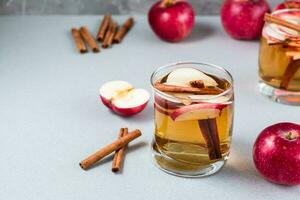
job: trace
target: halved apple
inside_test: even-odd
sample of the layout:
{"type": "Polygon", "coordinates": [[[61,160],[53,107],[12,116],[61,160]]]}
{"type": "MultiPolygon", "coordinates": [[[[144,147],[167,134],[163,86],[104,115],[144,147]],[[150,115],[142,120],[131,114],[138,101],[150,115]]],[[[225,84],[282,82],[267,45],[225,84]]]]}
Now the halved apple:
{"type": "Polygon", "coordinates": [[[229,104],[209,103],[199,103],[197,104],[190,105],[188,106],[184,106],[175,110],[171,115],[171,118],[175,121],[180,121],[199,120],[215,118],[219,116],[223,108],[224,108],[229,104]]]}
{"type": "Polygon", "coordinates": [[[104,105],[111,109],[116,113],[123,116],[130,116],[138,113],[142,111],[146,106],[149,100],[149,94],[146,90],[142,89],[134,89],[132,85],[124,81],[110,81],[112,82],[105,83],[100,89],[100,97],[104,105]]]}

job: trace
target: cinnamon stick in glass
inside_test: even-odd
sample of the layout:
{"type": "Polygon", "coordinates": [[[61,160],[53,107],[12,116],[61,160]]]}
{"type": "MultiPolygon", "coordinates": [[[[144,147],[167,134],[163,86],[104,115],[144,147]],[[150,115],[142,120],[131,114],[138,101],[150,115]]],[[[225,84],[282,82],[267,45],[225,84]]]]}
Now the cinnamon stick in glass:
{"type": "Polygon", "coordinates": [[[122,42],[123,39],[128,31],[130,30],[134,23],[134,21],[132,17],[128,18],[124,24],[120,28],[114,37],[114,42],[118,43],[122,42]]]}
{"type": "MultiPolygon", "coordinates": [[[[116,151],[114,157],[112,165],[112,170],[113,172],[117,172],[121,169],[124,158],[127,145],[122,148],[116,151]]],[[[121,128],[119,135],[119,138],[121,138],[126,135],[128,134],[128,128],[121,128]]]]}
{"type": "Polygon", "coordinates": [[[210,160],[218,159],[222,158],[222,153],[221,153],[219,136],[218,132],[216,119],[206,119],[204,120],[198,120],[198,122],[202,135],[206,142],[208,150],[208,152],[210,160]]]}
{"type": "Polygon", "coordinates": [[[217,87],[211,88],[205,88],[207,87],[202,88],[192,87],[176,86],[172,85],[162,84],[158,82],[157,81],[154,85],[154,87],[160,91],[165,92],[185,93],[190,93],[202,95],[213,95],[220,94],[225,91],[217,87]]]}
{"type": "Polygon", "coordinates": [[[85,159],[80,162],[79,165],[80,165],[82,169],[87,169],[100,160],[106,156],[119,149],[122,148],[130,142],[137,138],[137,137],[141,136],[141,131],[137,129],[131,132],[123,137],[118,139],[112,143],[99,150],[85,159]]]}
{"type": "Polygon", "coordinates": [[[102,47],[105,48],[111,47],[112,43],[113,43],[113,39],[115,35],[117,30],[117,26],[118,26],[116,22],[111,22],[111,23],[108,30],[107,30],[104,40],[102,44],[102,47]]]}
{"type": "Polygon", "coordinates": [[[88,51],[85,44],[84,43],[84,42],[81,37],[80,32],[77,30],[79,29],[73,28],[72,27],[71,31],[73,38],[75,42],[76,46],[78,49],[80,53],[86,53],[88,51]]]}
{"type": "Polygon", "coordinates": [[[287,67],[284,73],[280,86],[281,89],[285,89],[285,91],[288,87],[290,82],[293,78],[295,74],[296,74],[300,67],[300,60],[293,60],[295,61],[291,61],[291,62],[287,67]]]}
{"type": "Polygon", "coordinates": [[[107,31],[109,27],[109,25],[111,21],[111,14],[106,14],[103,19],[99,28],[97,36],[97,40],[99,41],[103,41],[105,36],[105,34],[107,31]]]}
{"type": "Polygon", "coordinates": [[[274,23],[281,26],[294,30],[300,32],[300,26],[287,21],[280,18],[272,15],[268,13],[266,13],[264,17],[264,20],[269,23],[274,23]]]}
{"type": "Polygon", "coordinates": [[[96,41],[90,33],[87,28],[88,27],[82,26],[80,29],[80,33],[81,35],[88,45],[95,53],[100,51],[100,50],[97,43],[96,42],[96,41]]]}

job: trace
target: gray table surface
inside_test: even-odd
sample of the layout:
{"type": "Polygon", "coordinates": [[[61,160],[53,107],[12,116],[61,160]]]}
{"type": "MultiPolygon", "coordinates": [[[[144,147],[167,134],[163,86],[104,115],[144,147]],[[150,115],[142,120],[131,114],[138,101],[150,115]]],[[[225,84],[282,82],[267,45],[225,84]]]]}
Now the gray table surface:
{"type": "MultiPolygon", "coordinates": [[[[259,94],[257,87],[258,77],[257,72],[258,42],[244,42],[231,40],[222,30],[218,17],[197,17],[197,24],[191,36],[183,42],[175,44],[166,43],[157,39],[150,30],[145,17],[136,15],[137,23],[123,43],[98,54],[89,53],[84,55],[78,53],[70,35],[70,28],[74,26],[87,25],[92,32],[96,33],[101,16],[6,17],[2,16],[0,20],[0,93],[0,199],[14,200],[65,199],[79,200],[86,199],[201,199],[211,198],[218,199],[284,199],[288,200],[299,199],[300,187],[285,187],[272,184],[264,180],[257,172],[252,161],[252,146],[258,133],[265,127],[277,122],[288,121],[300,123],[299,113],[300,107],[293,107],[274,103],[259,94]],[[236,107],[231,158],[223,169],[214,176],[198,179],[180,178],[166,174],[155,167],[151,156],[150,145],[153,134],[153,114],[152,99],[144,112],[132,118],[122,118],[108,111],[100,102],[98,96],[98,89],[104,82],[117,79],[130,81],[133,85],[151,90],[149,80],[151,74],[156,67],[178,61],[205,61],[226,67],[232,74],[235,80],[236,107]],[[121,174],[111,174],[111,156],[105,159],[96,167],[84,172],[78,165],[79,161],[94,151],[116,139],[119,127],[141,128],[143,136],[132,143],[126,157],[124,169],[121,174]]],[[[115,17],[119,22],[123,22],[126,17],[115,17]]]]}

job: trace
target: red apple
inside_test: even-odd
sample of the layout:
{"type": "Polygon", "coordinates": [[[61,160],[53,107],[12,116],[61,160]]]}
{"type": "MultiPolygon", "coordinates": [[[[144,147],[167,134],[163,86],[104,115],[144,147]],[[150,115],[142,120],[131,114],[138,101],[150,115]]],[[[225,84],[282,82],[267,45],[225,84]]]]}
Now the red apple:
{"type": "Polygon", "coordinates": [[[182,107],[177,109],[171,114],[171,118],[175,121],[197,120],[215,118],[219,116],[221,112],[221,110],[227,106],[227,104],[215,103],[197,103],[199,104],[194,104],[186,106],[182,106],[182,107]]]}
{"type": "Polygon", "coordinates": [[[187,1],[181,0],[163,0],[159,1],[152,6],[148,14],[148,20],[151,27],[155,34],[163,40],[170,42],[176,42],[182,40],[190,34],[194,24],[194,12],[192,7],[187,1]]]}
{"type": "Polygon", "coordinates": [[[300,184],[300,125],[292,123],[280,123],[268,127],[261,132],[256,141],[253,148],[253,157],[255,165],[258,170],[266,179],[270,181],[278,184],[289,185],[293,185],[300,184]]]}
{"type": "Polygon", "coordinates": [[[284,2],[276,6],[273,10],[274,11],[280,10],[283,9],[299,9],[300,7],[300,1],[286,1],[288,2],[284,2]]]}
{"type": "Polygon", "coordinates": [[[264,17],[265,13],[270,11],[268,3],[264,0],[225,0],[222,7],[221,12],[221,18],[223,26],[225,30],[232,38],[240,40],[253,40],[259,38],[261,35],[264,24],[264,17]]]}
{"type": "Polygon", "coordinates": [[[149,98],[149,94],[146,90],[140,89],[135,89],[128,83],[124,81],[112,81],[105,83],[100,89],[100,97],[104,105],[105,105],[116,113],[123,116],[131,116],[136,114],[142,111],[146,106],[148,102],[149,98]]]}

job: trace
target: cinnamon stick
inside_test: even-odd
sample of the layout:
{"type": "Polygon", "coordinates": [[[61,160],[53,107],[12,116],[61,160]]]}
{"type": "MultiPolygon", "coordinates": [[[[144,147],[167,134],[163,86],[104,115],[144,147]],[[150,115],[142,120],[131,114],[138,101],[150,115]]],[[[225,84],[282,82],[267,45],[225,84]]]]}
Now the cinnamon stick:
{"type": "Polygon", "coordinates": [[[106,14],[103,19],[99,28],[97,35],[97,40],[99,41],[103,41],[105,36],[105,34],[107,31],[109,27],[109,25],[111,21],[111,14],[106,14]]]}
{"type": "Polygon", "coordinates": [[[87,27],[83,26],[80,29],[80,33],[81,35],[88,45],[95,53],[100,51],[99,47],[98,46],[98,45],[93,37],[88,30],[87,27]]]}
{"type": "Polygon", "coordinates": [[[285,89],[285,91],[288,87],[290,82],[294,76],[297,72],[300,67],[300,60],[293,60],[295,61],[291,61],[287,67],[282,78],[282,80],[280,86],[281,89],[285,89]]]}
{"type": "Polygon", "coordinates": [[[191,81],[189,82],[192,87],[200,88],[204,88],[205,86],[204,82],[201,80],[193,80],[195,81],[191,81]]]}
{"type": "MultiPolygon", "coordinates": [[[[114,157],[112,165],[112,170],[113,172],[117,172],[121,169],[123,160],[125,155],[125,151],[127,146],[124,146],[124,147],[116,151],[114,157]]],[[[122,137],[128,134],[128,128],[121,128],[119,136],[119,138],[123,138],[122,137]]]]}
{"type": "Polygon", "coordinates": [[[281,26],[294,30],[300,32],[300,26],[287,21],[280,18],[272,15],[268,13],[266,13],[264,17],[264,20],[269,23],[274,23],[281,26]]]}
{"type": "Polygon", "coordinates": [[[107,32],[106,33],[104,40],[102,44],[103,49],[104,48],[107,48],[111,46],[113,42],[114,35],[116,34],[117,26],[118,26],[116,22],[111,22],[111,23],[107,32]]]}
{"type": "Polygon", "coordinates": [[[132,17],[131,17],[129,18],[128,18],[124,24],[120,28],[114,37],[114,42],[119,43],[122,41],[128,31],[130,30],[134,23],[134,21],[132,17]]]}
{"type": "Polygon", "coordinates": [[[106,156],[115,151],[123,147],[133,140],[140,136],[141,136],[141,131],[137,129],[131,132],[123,137],[118,139],[112,143],[99,150],[95,153],[91,155],[79,163],[82,169],[87,169],[94,164],[106,156]]]}
{"type": "Polygon", "coordinates": [[[207,87],[203,88],[190,87],[176,86],[172,85],[162,84],[158,82],[157,81],[154,85],[155,88],[163,92],[168,92],[185,93],[192,93],[202,95],[216,95],[221,93],[225,91],[221,89],[216,87],[210,88],[207,87]]]}
{"type": "Polygon", "coordinates": [[[219,135],[218,132],[216,118],[212,119],[198,120],[198,123],[202,133],[203,137],[205,140],[207,145],[209,158],[212,160],[222,158],[222,155],[220,147],[219,135]]]}
{"type": "Polygon", "coordinates": [[[86,53],[88,51],[85,44],[84,43],[84,42],[81,37],[80,32],[77,30],[79,29],[73,28],[72,27],[71,31],[73,38],[75,42],[76,46],[78,49],[80,53],[86,53]]]}

